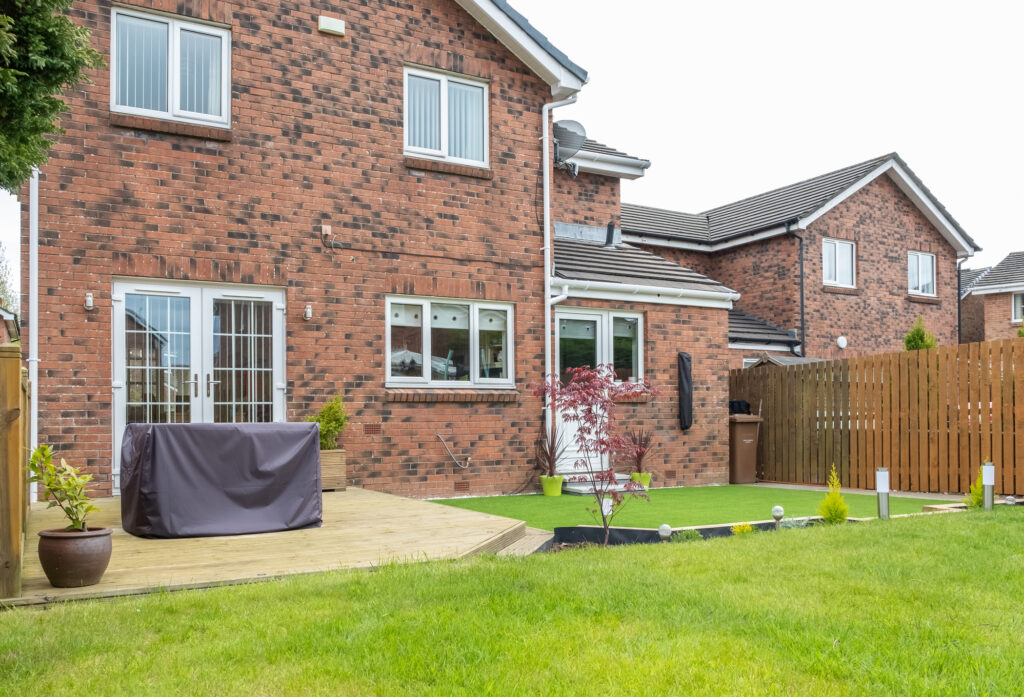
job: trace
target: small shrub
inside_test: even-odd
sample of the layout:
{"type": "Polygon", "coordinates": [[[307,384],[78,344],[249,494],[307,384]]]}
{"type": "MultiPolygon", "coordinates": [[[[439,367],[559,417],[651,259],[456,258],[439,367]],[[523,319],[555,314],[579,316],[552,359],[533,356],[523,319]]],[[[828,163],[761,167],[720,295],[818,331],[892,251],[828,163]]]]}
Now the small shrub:
{"type": "Polygon", "coordinates": [[[938,345],[934,334],[928,333],[925,329],[922,315],[918,315],[914,325],[910,331],[904,336],[904,346],[905,350],[909,351],[934,348],[938,345]]]}
{"type": "Polygon", "coordinates": [[[978,475],[975,481],[971,486],[963,501],[969,508],[979,508],[983,506],[984,495],[984,491],[982,469],[979,467],[978,475]]]}
{"type": "Polygon", "coordinates": [[[841,487],[834,463],[828,481],[829,492],[819,505],[818,513],[827,524],[837,524],[845,522],[849,515],[849,508],[841,495],[841,487]]]}
{"type": "Polygon", "coordinates": [[[338,438],[347,425],[348,418],[340,394],[324,405],[315,416],[307,416],[307,422],[318,422],[320,427],[319,434],[320,450],[332,450],[338,447],[338,438]]]}
{"type": "Polygon", "coordinates": [[[1018,329],[1017,334],[1018,337],[1024,338],[1024,326],[1022,326],[1022,327],[1018,329]]]}
{"type": "Polygon", "coordinates": [[[85,491],[85,487],[93,479],[91,474],[82,475],[62,458],[59,467],[53,464],[53,455],[51,446],[41,445],[32,453],[28,467],[31,474],[29,481],[39,483],[43,489],[42,496],[50,500],[47,508],[60,507],[70,523],[66,530],[86,531],[85,520],[87,514],[98,510],[91,502],[85,491]]]}
{"type": "Polygon", "coordinates": [[[739,536],[740,535],[752,534],[756,529],[749,523],[740,523],[733,525],[730,529],[733,535],[739,536]]]}
{"type": "Polygon", "coordinates": [[[780,529],[802,529],[808,527],[809,520],[805,518],[795,519],[791,518],[789,519],[785,519],[780,522],[780,529]]]}
{"type": "Polygon", "coordinates": [[[692,529],[688,529],[684,530],[680,530],[676,532],[671,536],[670,541],[674,543],[684,543],[697,541],[701,541],[704,539],[699,531],[692,529]]]}

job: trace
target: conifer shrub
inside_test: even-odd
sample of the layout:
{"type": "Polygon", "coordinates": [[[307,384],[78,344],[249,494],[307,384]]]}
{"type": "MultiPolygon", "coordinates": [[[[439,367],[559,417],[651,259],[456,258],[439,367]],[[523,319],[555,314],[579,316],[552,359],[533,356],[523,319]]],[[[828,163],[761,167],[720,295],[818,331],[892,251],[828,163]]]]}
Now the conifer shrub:
{"type": "Polygon", "coordinates": [[[732,535],[741,535],[752,534],[755,530],[751,524],[747,523],[739,523],[730,527],[732,535]]]}
{"type": "Polygon", "coordinates": [[[963,501],[969,508],[979,508],[983,506],[984,492],[982,469],[979,468],[977,477],[975,481],[971,486],[963,501]]]}
{"type": "Polygon", "coordinates": [[[829,492],[819,505],[818,513],[827,524],[837,524],[846,522],[849,515],[849,506],[845,502],[841,494],[841,486],[834,463],[828,480],[829,492]]]}

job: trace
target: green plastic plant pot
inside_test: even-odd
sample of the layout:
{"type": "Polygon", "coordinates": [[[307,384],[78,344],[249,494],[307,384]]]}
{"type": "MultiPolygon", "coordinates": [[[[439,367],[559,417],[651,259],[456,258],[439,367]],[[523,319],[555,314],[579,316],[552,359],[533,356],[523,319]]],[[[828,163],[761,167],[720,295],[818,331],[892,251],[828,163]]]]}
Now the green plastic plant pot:
{"type": "Polygon", "coordinates": [[[551,477],[542,475],[540,478],[541,480],[544,496],[560,496],[562,491],[563,476],[559,475],[551,477]]]}
{"type": "Polygon", "coordinates": [[[641,473],[635,472],[631,474],[631,481],[640,483],[644,488],[649,487],[651,480],[651,472],[643,472],[641,473]]]}

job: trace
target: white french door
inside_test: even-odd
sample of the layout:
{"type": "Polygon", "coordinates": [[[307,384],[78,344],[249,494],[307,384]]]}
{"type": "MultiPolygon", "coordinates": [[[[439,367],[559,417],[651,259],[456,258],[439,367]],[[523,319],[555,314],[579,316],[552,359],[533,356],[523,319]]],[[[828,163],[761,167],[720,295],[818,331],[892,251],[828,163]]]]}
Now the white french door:
{"type": "MultiPolygon", "coordinates": [[[[566,384],[569,380],[568,369],[586,366],[593,368],[607,362],[603,340],[605,315],[557,310],[555,314],[556,340],[556,362],[559,378],[566,384]]],[[[586,455],[576,445],[577,424],[563,419],[559,413],[557,417],[557,428],[565,448],[564,452],[557,465],[557,472],[565,474],[583,474],[604,469],[605,458],[592,456],[583,466],[577,466],[577,461],[586,460],[586,455]]]]}
{"type": "Polygon", "coordinates": [[[113,461],[114,487],[119,491],[120,451],[123,428],[130,423],[191,423],[284,421],[285,414],[285,339],[284,325],[285,295],[283,290],[239,285],[208,286],[129,280],[115,282],[113,290],[113,400],[114,404],[113,461]]]}

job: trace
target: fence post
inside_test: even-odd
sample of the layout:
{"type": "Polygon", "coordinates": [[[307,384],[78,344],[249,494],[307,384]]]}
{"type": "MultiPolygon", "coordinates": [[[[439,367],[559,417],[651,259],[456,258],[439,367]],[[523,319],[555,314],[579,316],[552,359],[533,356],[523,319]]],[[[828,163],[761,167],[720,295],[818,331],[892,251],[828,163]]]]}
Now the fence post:
{"type": "Polygon", "coordinates": [[[0,491],[0,598],[17,597],[21,592],[21,581],[25,510],[27,504],[24,447],[22,440],[23,429],[19,421],[22,405],[21,348],[16,344],[0,344],[0,482],[4,483],[0,491]]]}

